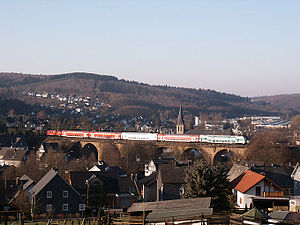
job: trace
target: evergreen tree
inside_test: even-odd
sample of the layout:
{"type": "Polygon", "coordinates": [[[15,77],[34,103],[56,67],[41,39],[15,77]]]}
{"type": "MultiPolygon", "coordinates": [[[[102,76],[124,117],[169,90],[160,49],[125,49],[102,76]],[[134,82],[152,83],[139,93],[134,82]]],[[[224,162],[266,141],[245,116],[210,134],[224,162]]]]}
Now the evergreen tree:
{"type": "Polygon", "coordinates": [[[212,199],[212,207],[217,210],[223,210],[229,208],[230,204],[229,203],[230,188],[229,183],[225,169],[222,167],[212,167],[209,165],[205,164],[203,160],[196,161],[187,171],[185,178],[185,184],[184,188],[185,192],[184,194],[184,198],[211,197],[212,199]]]}

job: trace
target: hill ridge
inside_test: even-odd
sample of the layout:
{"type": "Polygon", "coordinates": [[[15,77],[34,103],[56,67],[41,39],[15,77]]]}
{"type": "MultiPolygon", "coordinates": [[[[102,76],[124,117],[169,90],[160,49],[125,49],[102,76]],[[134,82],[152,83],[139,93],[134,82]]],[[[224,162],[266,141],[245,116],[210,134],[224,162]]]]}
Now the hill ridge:
{"type": "Polygon", "coordinates": [[[135,81],[120,79],[115,76],[84,72],[77,72],[49,75],[40,75],[0,72],[0,95],[10,97],[13,92],[18,99],[24,99],[23,92],[30,91],[38,93],[42,92],[46,92],[50,94],[57,94],[70,96],[72,95],[97,97],[111,105],[115,113],[124,114],[132,114],[125,111],[134,111],[133,115],[140,112],[151,115],[161,113],[168,110],[176,112],[180,104],[184,105],[184,110],[194,115],[198,115],[202,112],[207,113],[220,113],[227,117],[229,116],[260,115],[268,113],[276,113],[277,110],[269,106],[252,103],[250,98],[222,92],[218,92],[214,90],[198,88],[174,87],[166,85],[152,85],[135,81]]]}

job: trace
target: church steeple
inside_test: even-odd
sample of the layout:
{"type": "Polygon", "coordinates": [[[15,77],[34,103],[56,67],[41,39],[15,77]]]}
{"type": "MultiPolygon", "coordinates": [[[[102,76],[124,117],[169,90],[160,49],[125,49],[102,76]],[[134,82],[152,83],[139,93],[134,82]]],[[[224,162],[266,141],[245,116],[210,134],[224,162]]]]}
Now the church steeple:
{"type": "Polygon", "coordinates": [[[184,129],[185,127],[183,118],[182,109],[182,105],[180,105],[179,112],[177,120],[176,129],[176,134],[184,134],[184,129]]]}

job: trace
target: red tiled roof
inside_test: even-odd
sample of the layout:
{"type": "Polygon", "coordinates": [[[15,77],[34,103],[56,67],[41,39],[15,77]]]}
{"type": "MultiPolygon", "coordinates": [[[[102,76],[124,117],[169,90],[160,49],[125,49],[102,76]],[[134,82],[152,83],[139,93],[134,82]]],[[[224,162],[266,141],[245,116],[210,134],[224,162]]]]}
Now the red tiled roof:
{"type": "Polygon", "coordinates": [[[236,186],[237,187],[233,188],[243,193],[245,192],[255,185],[259,182],[263,180],[266,177],[262,175],[249,170],[248,169],[245,173],[244,171],[244,175],[240,181],[236,186]]]}

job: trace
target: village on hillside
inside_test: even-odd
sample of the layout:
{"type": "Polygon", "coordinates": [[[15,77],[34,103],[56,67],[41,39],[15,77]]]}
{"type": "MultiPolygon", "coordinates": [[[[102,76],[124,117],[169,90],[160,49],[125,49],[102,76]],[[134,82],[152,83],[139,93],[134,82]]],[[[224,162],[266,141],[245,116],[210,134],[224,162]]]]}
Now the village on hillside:
{"type": "MultiPolygon", "coordinates": [[[[89,218],[95,223],[104,224],[108,223],[117,224],[121,221],[128,224],[153,224],[168,223],[199,224],[216,224],[220,220],[227,224],[242,224],[248,221],[255,223],[300,223],[300,172],[299,155],[299,142],[295,119],[289,122],[283,121],[278,117],[247,117],[216,122],[202,121],[196,116],[194,129],[186,129],[182,108],[180,107],[173,135],[184,136],[195,135],[195,132],[223,137],[247,134],[246,151],[256,154],[252,147],[269,146],[269,143],[257,142],[258,138],[254,135],[260,132],[266,135],[275,134],[286,135],[283,139],[269,138],[275,142],[269,150],[261,150],[261,153],[270,158],[270,154],[280,156],[276,149],[292,154],[290,158],[269,161],[249,155],[251,160],[236,158],[224,153],[212,164],[195,149],[189,158],[174,155],[166,148],[158,155],[140,156],[144,144],[139,144],[133,155],[127,155],[127,161],[112,161],[112,155],[102,159],[92,154],[81,157],[73,158],[66,151],[68,147],[42,138],[49,125],[47,119],[39,118],[32,114],[27,120],[17,120],[18,116],[11,114],[1,118],[6,128],[0,136],[0,160],[1,172],[0,189],[1,193],[0,206],[1,221],[26,220],[32,219],[38,221],[63,220],[89,218]],[[231,131],[224,131],[228,125],[231,131]],[[248,127],[243,126],[246,120],[248,127]],[[22,135],[21,130],[26,131],[22,135]]],[[[133,151],[135,141],[131,138],[128,151],[133,151]]],[[[215,143],[214,146],[222,145],[227,148],[236,148],[232,145],[215,143]]],[[[79,151],[74,147],[72,151],[79,151]]],[[[150,131],[145,129],[144,134],[150,131]]]]}

